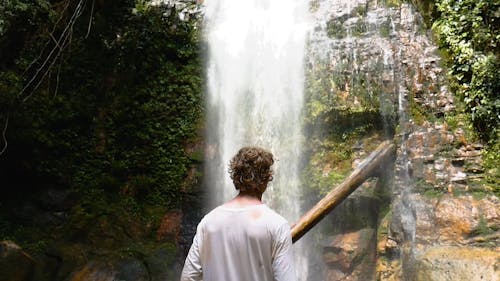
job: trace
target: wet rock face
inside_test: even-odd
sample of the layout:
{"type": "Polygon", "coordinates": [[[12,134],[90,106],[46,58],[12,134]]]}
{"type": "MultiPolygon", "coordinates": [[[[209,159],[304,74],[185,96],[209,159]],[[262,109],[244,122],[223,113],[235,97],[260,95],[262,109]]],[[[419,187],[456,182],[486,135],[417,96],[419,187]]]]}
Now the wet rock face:
{"type": "Polygon", "coordinates": [[[6,281],[31,281],[34,273],[35,265],[35,261],[16,244],[11,241],[0,241],[0,274],[1,280],[6,281]]]}
{"type": "MultiPolygon", "coordinates": [[[[316,89],[322,103],[337,108],[340,112],[344,108],[360,112],[369,108],[379,111],[390,136],[391,126],[397,126],[394,132],[398,147],[390,210],[385,220],[387,231],[377,235],[378,241],[377,280],[460,280],[465,275],[469,280],[491,280],[492,272],[498,274],[498,263],[475,258],[486,248],[495,249],[499,247],[500,211],[499,198],[488,195],[482,180],[485,178],[482,157],[483,145],[469,139],[466,125],[459,119],[453,119],[457,112],[453,94],[447,88],[445,75],[437,49],[423,23],[420,16],[410,4],[403,4],[393,7],[382,6],[381,1],[369,1],[325,0],[315,2],[313,12],[317,22],[312,35],[308,67],[309,74],[321,77],[316,82],[324,87],[316,89]],[[480,197],[471,197],[471,191],[481,193],[480,197]],[[446,277],[446,271],[453,271],[451,277],[446,277]],[[445,250],[441,245],[454,246],[445,250]],[[481,278],[481,272],[489,272],[481,278]],[[467,267],[467,262],[471,262],[472,266],[467,267]]],[[[347,228],[342,233],[334,226],[334,235],[324,249],[323,260],[327,267],[325,280],[375,280],[371,278],[359,278],[355,273],[361,266],[356,258],[359,252],[369,253],[372,246],[364,246],[363,242],[358,240],[360,228],[347,228]]],[[[341,126],[336,118],[331,127],[341,126]]],[[[362,204],[355,208],[363,209],[362,204]]]]}
{"type": "Polygon", "coordinates": [[[447,125],[433,124],[427,122],[415,129],[409,136],[407,142],[407,149],[409,161],[409,172],[416,183],[417,191],[424,191],[430,188],[436,188],[447,192],[458,191],[465,191],[476,188],[471,183],[484,178],[484,170],[482,167],[483,162],[481,156],[483,146],[478,143],[468,143],[465,138],[463,130],[459,129],[452,131],[447,125]]]}
{"type": "Polygon", "coordinates": [[[442,198],[437,203],[434,210],[435,218],[435,230],[438,236],[437,238],[441,244],[463,243],[472,244],[474,241],[474,237],[478,235],[487,234],[487,228],[498,228],[500,225],[500,202],[497,198],[493,196],[479,200],[476,200],[470,196],[466,197],[454,197],[447,195],[442,198]]]}
{"type": "Polygon", "coordinates": [[[163,217],[159,227],[156,233],[156,237],[157,241],[164,241],[168,238],[173,239],[177,243],[179,243],[181,232],[182,219],[183,217],[182,211],[178,210],[173,210],[166,213],[163,217]]]}
{"type": "Polygon", "coordinates": [[[14,219],[24,222],[34,223],[37,225],[47,227],[45,226],[60,225],[67,221],[69,211],[75,204],[77,200],[76,194],[70,191],[51,188],[43,189],[35,193],[33,197],[28,200],[24,201],[21,205],[16,207],[9,211],[14,219]]]}
{"type": "Polygon", "coordinates": [[[406,202],[410,205],[405,208],[393,208],[389,232],[387,237],[379,242],[379,253],[387,259],[378,261],[378,271],[382,280],[494,280],[496,279],[473,279],[487,271],[491,275],[499,265],[482,259],[477,255],[483,251],[487,252],[496,249],[494,257],[500,262],[499,242],[500,238],[500,200],[494,196],[477,199],[471,196],[456,196],[448,194],[435,198],[429,198],[416,193],[408,195],[406,202]],[[411,211],[414,217],[413,226],[405,227],[402,212],[411,211]],[[471,279],[455,279],[457,275],[464,270],[470,271],[464,277],[476,276],[471,279]],[[443,250],[443,245],[449,246],[451,250],[443,250]],[[469,267],[464,265],[470,263],[474,265],[469,267]],[[450,271],[454,272],[451,276],[450,271]],[[462,254],[464,258],[460,258],[462,254]]]}
{"type": "Polygon", "coordinates": [[[433,247],[423,253],[421,257],[417,259],[416,266],[417,269],[414,281],[482,281],[487,280],[492,281],[496,281],[500,280],[500,254],[498,251],[478,248],[474,249],[466,249],[458,247],[433,247]]]}
{"type": "MultiPolygon", "coordinates": [[[[412,207],[414,211],[415,219],[414,231],[416,235],[413,239],[416,248],[422,248],[433,245],[456,245],[483,246],[488,245],[493,247],[497,247],[495,241],[498,240],[499,235],[496,230],[500,228],[500,200],[494,196],[490,196],[480,199],[475,199],[471,196],[462,196],[458,197],[448,194],[438,198],[430,198],[417,194],[412,194],[409,199],[412,203],[412,207]]],[[[393,221],[390,230],[389,241],[395,241],[400,244],[404,244],[409,240],[407,230],[401,226],[401,221],[395,218],[402,217],[398,208],[394,208],[393,221]]],[[[387,246],[392,249],[392,243],[387,246]]]]}

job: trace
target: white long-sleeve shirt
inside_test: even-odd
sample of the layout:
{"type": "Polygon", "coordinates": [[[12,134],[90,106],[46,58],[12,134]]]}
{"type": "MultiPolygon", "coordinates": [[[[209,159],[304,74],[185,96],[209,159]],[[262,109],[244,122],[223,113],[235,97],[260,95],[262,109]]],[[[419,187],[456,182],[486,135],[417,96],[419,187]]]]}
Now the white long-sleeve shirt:
{"type": "Polygon", "coordinates": [[[200,222],[181,275],[181,281],[296,281],[294,270],[290,226],[284,218],[265,205],[261,204],[240,208],[231,208],[223,206],[219,206],[206,215],[200,222]]]}

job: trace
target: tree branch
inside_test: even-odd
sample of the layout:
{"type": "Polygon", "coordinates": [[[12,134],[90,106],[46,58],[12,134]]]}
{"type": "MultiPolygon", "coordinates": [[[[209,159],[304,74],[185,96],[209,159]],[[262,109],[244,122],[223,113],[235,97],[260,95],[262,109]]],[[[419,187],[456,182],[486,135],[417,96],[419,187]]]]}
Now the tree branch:
{"type": "Polygon", "coordinates": [[[9,121],[9,113],[10,115],[9,111],[6,116],[6,118],[4,126],[2,133],[2,137],[3,139],[4,145],[1,151],[0,152],[0,156],[6,151],[8,144],[7,140],[6,135],[7,130],[9,121]]]}

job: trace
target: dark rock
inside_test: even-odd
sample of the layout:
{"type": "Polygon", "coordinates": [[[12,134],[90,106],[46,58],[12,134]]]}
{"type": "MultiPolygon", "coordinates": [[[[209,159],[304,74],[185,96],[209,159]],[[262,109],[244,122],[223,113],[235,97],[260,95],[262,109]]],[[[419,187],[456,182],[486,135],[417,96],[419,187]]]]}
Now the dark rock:
{"type": "MultiPolygon", "coordinates": [[[[328,221],[332,222],[333,229],[332,234],[339,234],[343,232],[351,232],[367,228],[376,228],[378,218],[377,216],[380,205],[380,199],[375,197],[370,197],[365,195],[361,195],[363,188],[358,188],[352,195],[338,206],[328,217],[328,221]]],[[[366,186],[369,183],[365,183],[366,186]]],[[[372,190],[374,187],[370,187],[372,190]]]]}
{"type": "Polygon", "coordinates": [[[68,216],[68,214],[64,212],[43,212],[38,214],[34,217],[34,219],[37,224],[44,225],[59,225],[63,223],[67,220],[68,216]]]}
{"type": "Polygon", "coordinates": [[[67,190],[63,190],[55,189],[51,188],[51,189],[44,190],[36,200],[39,206],[44,210],[57,212],[66,211],[75,205],[77,201],[77,196],[72,192],[67,190]]]}
{"type": "Polygon", "coordinates": [[[119,262],[116,267],[117,274],[116,275],[115,280],[128,281],[148,281],[150,280],[147,268],[145,266],[143,263],[136,259],[131,258],[123,261],[119,262]]]}
{"type": "Polygon", "coordinates": [[[47,253],[36,255],[34,257],[37,262],[35,268],[34,279],[33,277],[32,281],[46,281],[61,280],[57,276],[59,270],[60,270],[62,263],[61,257],[51,255],[47,253]]]}
{"type": "Polygon", "coordinates": [[[35,262],[32,257],[22,250],[18,245],[11,241],[0,241],[0,276],[2,281],[31,281],[34,271],[35,262]]]}
{"type": "Polygon", "coordinates": [[[66,281],[112,281],[116,280],[115,277],[117,273],[111,264],[102,262],[91,261],[79,269],[75,270],[69,277],[66,281]]]}
{"type": "Polygon", "coordinates": [[[82,267],[74,271],[66,281],[118,281],[116,280],[125,281],[149,281],[150,279],[147,269],[143,263],[136,259],[132,258],[126,260],[114,261],[90,261],[82,267]]]}
{"type": "Polygon", "coordinates": [[[89,255],[89,249],[82,244],[74,243],[75,244],[70,244],[62,242],[55,242],[49,243],[44,253],[45,257],[40,257],[41,262],[40,266],[45,266],[40,270],[45,273],[56,277],[53,279],[44,279],[48,281],[57,280],[65,280],[77,269],[87,263],[89,255]]]}
{"type": "Polygon", "coordinates": [[[157,241],[164,241],[168,238],[172,238],[178,243],[180,239],[182,219],[183,215],[182,211],[178,210],[173,210],[166,213],[163,217],[160,225],[157,231],[156,236],[157,241]]]}
{"type": "Polygon", "coordinates": [[[149,256],[145,258],[145,262],[150,274],[151,281],[176,280],[178,280],[180,276],[176,276],[176,273],[181,271],[180,264],[175,264],[175,257],[176,259],[175,250],[163,247],[161,247],[155,251],[149,256]]]}
{"type": "Polygon", "coordinates": [[[28,202],[27,202],[16,208],[12,210],[12,215],[13,219],[18,221],[21,222],[25,221],[29,222],[33,221],[33,219],[40,211],[35,204],[28,202]]]}

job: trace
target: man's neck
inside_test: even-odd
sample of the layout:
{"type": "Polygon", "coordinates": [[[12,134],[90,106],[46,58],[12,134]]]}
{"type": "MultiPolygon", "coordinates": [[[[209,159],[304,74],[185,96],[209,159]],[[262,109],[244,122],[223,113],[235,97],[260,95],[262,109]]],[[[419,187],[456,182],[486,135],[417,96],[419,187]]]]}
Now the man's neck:
{"type": "Polygon", "coordinates": [[[259,205],[263,204],[261,198],[262,198],[262,194],[249,194],[241,192],[238,195],[231,200],[225,203],[224,206],[229,207],[233,207],[237,208],[255,205],[259,205]]]}

